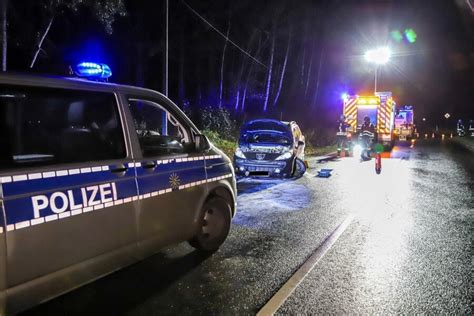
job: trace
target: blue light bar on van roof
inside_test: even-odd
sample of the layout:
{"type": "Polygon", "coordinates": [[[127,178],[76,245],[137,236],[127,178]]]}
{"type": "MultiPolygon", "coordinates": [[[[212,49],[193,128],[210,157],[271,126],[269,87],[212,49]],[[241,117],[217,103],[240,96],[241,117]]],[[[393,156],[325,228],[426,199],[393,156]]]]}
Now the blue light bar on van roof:
{"type": "Polygon", "coordinates": [[[77,76],[86,78],[91,79],[106,79],[112,76],[112,72],[109,66],[105,64],[102,64],[90,62],[80,62],[76,67],[75,72],[77,76]]]}

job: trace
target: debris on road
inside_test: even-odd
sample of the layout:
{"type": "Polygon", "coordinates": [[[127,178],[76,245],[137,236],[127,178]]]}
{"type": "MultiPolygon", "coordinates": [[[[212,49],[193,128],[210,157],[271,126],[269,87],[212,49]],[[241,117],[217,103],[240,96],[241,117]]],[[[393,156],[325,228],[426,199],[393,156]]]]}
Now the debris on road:
{"type": "Polygon", "coordinates": [[[318,172],[317,178],[318,177],[325,178],[329,178],[331,175],[331,171],[332,173],[333,169],[320,169],[318,172]]]}
{"type": "Polygon", "coordinates": [[[333,153],[328,153],[327,155],[316,157],[315,158],[318,164],[324,161],[332,160],[337,158],[337,152],[331,152],[333,153]]]}

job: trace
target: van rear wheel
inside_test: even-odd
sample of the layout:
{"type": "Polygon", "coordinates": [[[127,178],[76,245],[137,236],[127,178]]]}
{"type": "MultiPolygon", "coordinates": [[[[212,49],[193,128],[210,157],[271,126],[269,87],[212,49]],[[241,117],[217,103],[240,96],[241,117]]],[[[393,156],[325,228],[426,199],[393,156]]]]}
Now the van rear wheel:
{"type": "Polygon", "coordinates": [[[189,242],[189,244],[200,251],[209,252],[214,252],[220,247],[225,240],[230,230],[231,220],[231,207],[228,201],[220,197],[211,197],[204,205],[202,209],[199,221],[199,229],[197,233],[189,242]]]}

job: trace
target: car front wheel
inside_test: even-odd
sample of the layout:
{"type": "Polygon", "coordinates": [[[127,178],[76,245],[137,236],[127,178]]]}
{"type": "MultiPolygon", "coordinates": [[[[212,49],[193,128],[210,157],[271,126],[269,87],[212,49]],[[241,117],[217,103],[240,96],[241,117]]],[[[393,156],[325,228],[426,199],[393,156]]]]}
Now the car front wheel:
{"type": "Polygon", "coordinates": [[[295,161],[295,167],[294,176],[298,178],[302,176],[306,171],[306,165],[304,161],[298,158],[296,158],[295,161]]]}

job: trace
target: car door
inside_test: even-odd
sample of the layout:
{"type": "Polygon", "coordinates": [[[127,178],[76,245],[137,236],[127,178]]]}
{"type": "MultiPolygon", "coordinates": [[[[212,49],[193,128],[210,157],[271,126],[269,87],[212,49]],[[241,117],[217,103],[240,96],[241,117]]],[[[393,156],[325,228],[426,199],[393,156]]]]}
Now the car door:
{"type": "Polygon", "coordinates": [[[196,215],[199,211],[207,192],[204,153],[196,151],[193,139],[193,130],[171,102],[164,100],[150,99],[138,96],[128,96],[127,100],[135,127],[135,137],[139,150],[136,162],[137,181],[140,201],[140,209],[138,218],[139,240],[143,250],[156,251],[157,247],[189,239],[195,233],[196,215]]]}
{"type": "MultiPolygon", "coordinates": [[[[3,202],[6,221],[4,229],[7,246],[7,269],[9,293],[18,293],[30,286],[48,281],[48,276],[62,271],[57,283],[44,288],[38,295],[51,296],[76,286],[74,280],[85,281],[82,276],[98,277],[92,273],[105,273],[103,269],[88,269],[78,272],[79,277],[70,275],[63,270],[128,247],[136,247],[136,232],[133,199],[137,196],[132,156],[127,150],[124,126],[121,119],[122,115],[114,92],[104,92],[22,86],[0,85],[0,143],[3,149],[0,159],[0,198],[3,202]]],[[[109,270],[113,267],[113,263],[107,266],[109,270]]]]}

